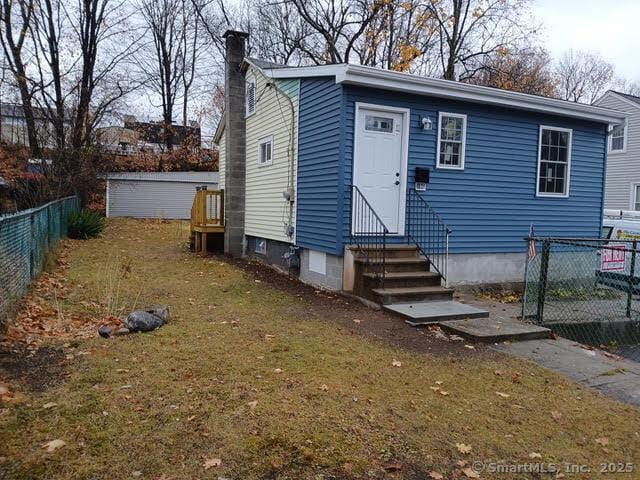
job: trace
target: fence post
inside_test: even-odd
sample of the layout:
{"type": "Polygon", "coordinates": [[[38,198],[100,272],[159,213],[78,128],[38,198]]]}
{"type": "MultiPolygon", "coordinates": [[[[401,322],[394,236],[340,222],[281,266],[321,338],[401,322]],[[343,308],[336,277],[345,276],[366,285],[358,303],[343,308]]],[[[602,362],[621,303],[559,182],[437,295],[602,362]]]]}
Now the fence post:
{"type": "Polygon", "coordinates": [[[540,271],[539,285],[537,309],[537,323],[542,325],[544,314],[544,305],[546,297],[546,293],[550,250],[550,244],[549,240],[544,240],[543,243],[540,271]]]}
{"type": "Polygon", "coordinates": [[[632,244],[631,260],[629,277],[628,284],[627,300],[626,309],[626,317],[629,318],[631,317],[632,298],[634,288],[635,280],[634,282],[636,257],[637,242],[635,239],[632,244]]]}

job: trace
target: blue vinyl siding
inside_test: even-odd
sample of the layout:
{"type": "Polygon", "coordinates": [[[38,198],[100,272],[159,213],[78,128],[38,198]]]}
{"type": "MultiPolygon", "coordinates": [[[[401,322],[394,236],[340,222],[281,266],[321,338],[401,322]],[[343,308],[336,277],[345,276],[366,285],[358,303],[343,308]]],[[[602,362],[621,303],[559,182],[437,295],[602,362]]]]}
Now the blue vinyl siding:
{"type": "MultiPolygon", "coordinates": [[[[409,188],[413,188],[415,168],[419,166],[430,168],[430,183],[423,195],[453,230],[450,242],[450,253],[472,253],[519,252],[525,249],[523,237],[527,235],[532,222],[537,235],[582,236],[599,237],[601,225],[606,132],[602,124],[503,108],[347,86],[345,90],[346,104],[345,121],[345,185],[351,184],[352,178],[355,102],[389,105],[411,109],[408,172],[409,188]],[[536,197],[539,125],[571,128],[573,132],[569,199],[536,197]],[[439,111],[467,114],[467,133],[464,171],[435,169],[438,115],[439,111]],[[433,123],[432,131],[422,131],[420,119],[429,116],[433,123]]],[[[343,242],[348,241],[349,223],[343,221],[343,242]]],[[[344,194],[347,205],[350,198],[344,194]]]]}
{"type": "Polygon", "coordinates": [[[341,203],[338,199],[344,187],[341,148],[342,143],[340,130],[343,100],[342,87],[335,84],[334,78],[318,78],[316,79],[302,79],[300,89],[298,156],[298,169],[296,243],[300,246],[336,254],[340,253],[342,247],[341,222],[341,203]]]}
{"type": "Polygon", "coordinates": [[[409,108],[411,112],[410,121],[408,178],[409,188],[413,188],[415,168],[421,166],[430,168],[431,178],[424,196],[453,230],[450,245],[450,253],[496,253],[519,252],[526,249],[523,239],[533,222],[537,235],[600,236],[605,160],[606,128],[604,124],[510,109],[346,85],[342,88],[331,79],[302,79],[301,84],[300,114],[297,243],[303,246],[340,254],[348,241],[353,158],[355,102],[360,102],[409,108]],[[538,141],[540,124],[573,129],[570,187],[569,198],[552,198],[536,197],[538,141]],[[435,169],[436,143],[438,116],[439,111],[467,114],[465,167],[463,171],[435,169]],[[429,116],[434,124],[431,131],[422,131],[420,119],[429,116]]]}

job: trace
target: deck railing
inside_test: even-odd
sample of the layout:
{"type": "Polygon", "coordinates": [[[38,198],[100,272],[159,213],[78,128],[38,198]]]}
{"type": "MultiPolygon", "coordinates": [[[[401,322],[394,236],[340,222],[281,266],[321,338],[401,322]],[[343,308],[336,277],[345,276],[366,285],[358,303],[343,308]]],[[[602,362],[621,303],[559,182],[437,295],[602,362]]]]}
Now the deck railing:
{"type": "Polygon", "coordinates": [[[196,192],[191,211],[191,226],[193,231],[195,227],[203,227],[224,226],[224,190],[208,190],[206,186],[196,187],[196,192]]]}

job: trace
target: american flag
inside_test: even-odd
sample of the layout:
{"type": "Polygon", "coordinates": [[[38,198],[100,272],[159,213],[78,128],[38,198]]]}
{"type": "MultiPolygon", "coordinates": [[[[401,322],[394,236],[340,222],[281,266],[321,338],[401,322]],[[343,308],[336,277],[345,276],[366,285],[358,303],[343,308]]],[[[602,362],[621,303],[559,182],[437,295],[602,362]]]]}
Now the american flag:
{"type": "Polygon", "coordinates": [[[528,260],[531,261],[537,256],[536,243],[534,236],[534,231],[533,224],[531,224],[530,229],[529,235],[528,250],[528,260]]]}

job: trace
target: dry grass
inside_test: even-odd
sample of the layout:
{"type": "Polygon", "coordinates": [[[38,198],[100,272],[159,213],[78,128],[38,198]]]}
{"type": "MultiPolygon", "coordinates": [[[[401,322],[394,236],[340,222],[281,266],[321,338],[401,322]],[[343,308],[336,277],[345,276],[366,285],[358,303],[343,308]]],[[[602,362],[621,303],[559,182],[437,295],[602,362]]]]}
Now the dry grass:
{"type": "MultiPolygon", "coordinates": [[[[328,319],[320,321],[293,314],[304,300],[271,289],[216,258],[203,259],[187,253],[180,244],[187,236],[183,225],[175,223],[112,221],[103,239],[86,241],[70,252],[70,292],[61,304],[66,311],[87,313],[87,305],[108,303],[109,311],[120,311],[123,306],[169,303],[175,320],[157,332],[106,340],[83,340],[64,348],[73,358],[67,381],[42,393],[27,393],[22,401],[5,405],[0,418],[0,478],[108,479],[133,477],[162,479],[229,478],[428,478],[429,472],[439,472],[446,478],[465,478],[459,462],[486,461],[514,463],[547,462],[591,465],[595,472],[574,478],[598,478],[600,462],[632,462],[640,457],[640,416],[636,409],[596,395],[559,376],[515,359],[499,356],[491,360],[422,355],[396,349],[344,331],[328,319]],[[68,445],[52,453],[46,453],[41,444],[60,437],[68,445]],[[221,458],[221,466],[204,469],[205,461],[221,458]],[[456,442],[471,446],[471,453],[459,452],[456,442]],[[127,264],[126,275],[112,264],[127,264]],[[58,406],[42,408],[48,401],[58,406]]],[[[539,477],[483,473],[481,478],[535,478],[539,477]]],[[[637,478],[637,473],[608,475],[604,478],[637,478]]]]}

